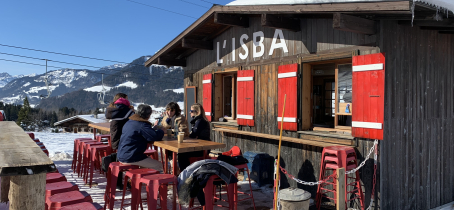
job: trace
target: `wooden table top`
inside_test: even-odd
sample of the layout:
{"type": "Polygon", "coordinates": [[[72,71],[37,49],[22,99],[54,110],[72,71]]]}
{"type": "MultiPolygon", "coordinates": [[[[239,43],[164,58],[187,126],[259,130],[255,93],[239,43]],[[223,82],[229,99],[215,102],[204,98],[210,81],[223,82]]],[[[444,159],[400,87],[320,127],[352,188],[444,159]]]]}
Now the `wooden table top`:
{"type": "Polygon", "coordinates": [[[0,121],[0,176],[30,175],[34,174],[45,173],[53,171],[56,169],[54,163],[29,136],[27,133],[14,122],[10,121],[0,121]]]}
{"type": "Polygon", "coordinates": [[[104,131],[110,132],[110,123],[91,123],[87,125],[90,127],[91,127],[104,131]]]}
{"type": "Polygon", "coordinates": [[[183,153],[188,152],[199,151],[216,149],[225,148],[226,146],[227,145],[223,143],[219,143],[211,141],[196,139],[185,138],[182,143],[178,143],[177,139],[167,139],[167,137],[164,137],[163,141],[156,141],[155,140],[154,145],[162,148],[168,150],[178,153],[183,153]]]}

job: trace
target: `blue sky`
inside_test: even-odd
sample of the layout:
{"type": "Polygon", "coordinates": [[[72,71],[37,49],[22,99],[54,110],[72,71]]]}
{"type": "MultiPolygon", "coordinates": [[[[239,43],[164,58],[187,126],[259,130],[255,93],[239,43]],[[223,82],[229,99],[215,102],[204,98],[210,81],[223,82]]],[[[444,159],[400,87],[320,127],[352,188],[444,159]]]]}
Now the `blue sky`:
{"type": "MultiPolygon", "coordinates": [[[[16,0],[14,1],[3,1],[0,10],[0,45],[7,45],[91,57],[124,62],[129,62],[143,55],[151,55],[173,39],[209,9],[213,3],[224,5],[233,0],[166,0],[162,1],[150,0],[62,0],[44,0],[40,1],[30,0],[16,0]],[[142,5],[134,2],[150,5],[175,12],[173,13],[142,5]]],[[[116,63],[111,62],[92,60],[0,46],[0,59],[4,59],[45,65],[45,61],[2,54],[4,53],[100,67],[116,63]]],[[[36,73],[40,74],[45,72],[45,67],[11,62],[0,60],[0,72],[6,72],[12,75],[36,73]]],[[[85,68],[85,67],[56,63],[50,61],[47,65],[68,68],[85,68]]],[[[49,71],[56,68],[48,68],[49,71]]]]}

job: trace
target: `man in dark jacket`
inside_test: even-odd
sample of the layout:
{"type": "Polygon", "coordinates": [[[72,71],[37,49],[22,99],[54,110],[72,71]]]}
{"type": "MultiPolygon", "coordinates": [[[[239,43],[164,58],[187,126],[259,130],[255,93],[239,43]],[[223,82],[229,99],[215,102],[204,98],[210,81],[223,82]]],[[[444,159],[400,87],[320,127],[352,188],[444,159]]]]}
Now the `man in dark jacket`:
{"type": "Polygon", "coordinates": [[[112,103],[107,107],[105,115],[107,119],[111,119],[110,129],[111,135],[111,140],[112,148],[113,150],[117,150],[121,135],[122,135],[122,129],[125,124],[128,120],[128,118],[134,114],[134,110],[130,108],[130,103],[127,99],[127,96],[124,94],[126,97],[124,98],[119,97],[112,103]]]}
{"type": "Polygon", "coordinates": [[[124,125],[123,130],[120,141],[117,155],[117,159],[122,163],[128,165],[137,165],[146,168],[151,168],[159,171],[163,171],[162,163],[157,160],[152,159],[146,156],[144,153],[148,146],[148,143],[152,143],[155,141],[161,141],[164,135],[164,130],[156,130],[152,128],[152,124],[147,120],[150,118],[152,111],[151,107],[147,105],[141,104],[138,108],[137,113],[130,117],[128,122],[124,125]]]}

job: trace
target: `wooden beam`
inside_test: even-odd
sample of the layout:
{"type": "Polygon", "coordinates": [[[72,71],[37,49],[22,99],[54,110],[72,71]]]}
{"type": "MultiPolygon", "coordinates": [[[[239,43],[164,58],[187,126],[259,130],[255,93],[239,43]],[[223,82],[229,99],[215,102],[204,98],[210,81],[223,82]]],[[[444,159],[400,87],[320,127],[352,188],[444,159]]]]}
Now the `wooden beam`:
{"type": "Polygon", "coordinates": [[[158,57],[158,63],[156,64],[161,65],[176,66],[180,66],[185,67],[186,65],[186,60],[180,59],[175,59],[167,57],[158,57]]]}
{"type": "Polygon", "coordinates": [[[336,182],[336,202],[337,200],[336,210],[345,210],[346,208],[345,191],[346,193],[345,179],[346,177],[345,172],[345,168],[339,168],[337,169],[336,170],[337,177],[336,182]]]}
{"type": "Polygon", "coordinates": [[[245,15],[229,14],[219,13],[215,13],[214,16],[214,23],[226,25],[243,27],[244,28],[248,28],[249,26],[249,17],[245,15]]]}
{"type": "Polygon", "coordinates": [[[439,31],[439,34],[454,34],[454,31],[439,31]]]}
{"type": "Polygon", "coordinates": [[[412,21],[410,20],[402,20],[397,22],[400,25],[412,25],[413,22],[414,27],[415,26],[440,26],[438,27],[445,26],[454,26],[454,25],[453,21],[449,20],[438,21],[434,20],[416,20],[412,22],[412,21]]]}
{"type": "Polygon", "coordinates": [[[281,15],[275,15],[263,13],[261,19],[261,25],[267,27],[282,29],[293,31],[300,31],[300,20],[291,18],[285,17],[281,15]]]}
{"type": "Polygon", "coordinates": [[[421,26],[420,29],[423,30],[432,30],[447,31],[454,31],[454,26],[450,27],[446,27],[430,26],[421,26]]]}
{"type": "Polygon", "coordinates": [[[207,41],[199,40],[184,38],[182,40],[182,47],[187,48],[203,49],[208,50],[213,50],[213,45],[212,41],[207,41]]]}
{"type": "Polygon", "coordinates": [[[333,16],[333,28],[338,30],[369,35],[372,35],[376,33],[375,26],[375,21],[371,20],[343,14],[339,13],[334,13],[333,16]]]}

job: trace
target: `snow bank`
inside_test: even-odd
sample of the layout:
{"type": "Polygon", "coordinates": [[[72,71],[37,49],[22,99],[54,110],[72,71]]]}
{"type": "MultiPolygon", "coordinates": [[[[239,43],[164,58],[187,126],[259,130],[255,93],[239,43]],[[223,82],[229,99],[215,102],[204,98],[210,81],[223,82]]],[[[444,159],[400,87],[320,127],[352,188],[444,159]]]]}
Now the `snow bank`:
{"type": "Polygon", "coordinates": [[[93,134],[84,134],[76,133],[78,134],[70,133],[61,133],[39,132],[34,132],[36,138],[37,138],[41,141],[49,152],[49,157],[53,160],[72,160],[73,149],[74,143],[74,139],[79,138],[93,138],[93,134]]]}

